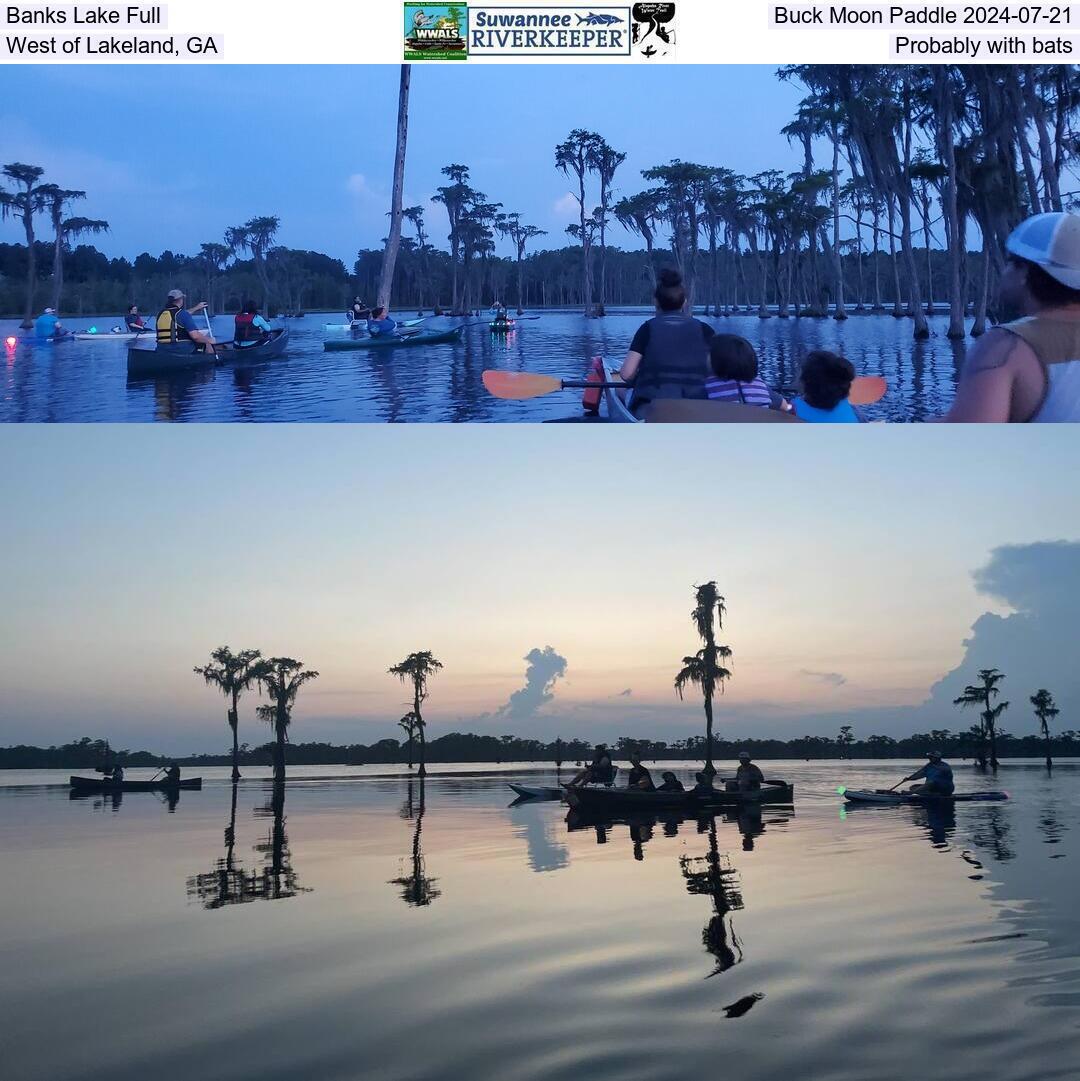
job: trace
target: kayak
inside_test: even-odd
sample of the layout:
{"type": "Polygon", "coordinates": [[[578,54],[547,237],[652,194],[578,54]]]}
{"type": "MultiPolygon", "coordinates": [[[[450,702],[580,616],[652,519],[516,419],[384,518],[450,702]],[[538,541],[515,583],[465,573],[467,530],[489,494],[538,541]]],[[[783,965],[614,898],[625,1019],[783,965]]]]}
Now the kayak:
{"type": "MultiPolygon", "coordinates": [[[[644,421],[655,423],[804,423],[790,413],[738,403],[689,399],[658,399],[645,406],[640,416],[632,411],[633,391],[606,387],[603,392],[608,423],[640,423],[644,421]]],[[[615,371],[605,363],[603,369],[605,383],[618,382],[615,371]]]]}
{"type": "Polygon", "coordinates": [[[66,334],[46,337],[42,338],[32,334],[28,335],[22,334],[9,336],[5,336],[5,342],[8,337],[12,337],[19,343],[52,344],[59,344],[77,339],[75,334],[69,333],[66,334]]]}
{"type": "Polygon", "coordinates": [[[230,342],[217,343],[217,356],[210,352],[203,351],[196,343],[183,342],[146,348],[135,346],[128,346],[128,373],[140,375],[163,374],[198,367],[227,363],[254,363],[279,357],[284,353],[289,333],[287,327],[273,330],[265,341],[249,346],[239,347],[230,342]]]}
{"type": "Polygon", "coordinates": [[[350,339],[350,338],[328,340],[323,343],[324,351],[346,351],[366,349],[379,349],[445,343],[454,343],[460,341],[463,328],[459,327],[452,330],[422,333],[404,337],[391,336],[383,337],[379,336],[350,339]]]}
{"type": "Polygon", "coordinates": [[[915,795],[884,790],[844,790],[842,794],[847,801],[855,803],[871,803],[891,805],[908,804],[926,804],[935,805],[959,802],[994,802],[1008,800],[1007,793],[998,791],[955,793],[951,796],[937,795],[915,795]]]}
{"type": "Polygon", "coordinates": [[[141,339],[148,340],[148,336],[154,333],[153,329],[140,332],[76,332],[72,337],[78,341],[110,341],[114,342],[141,339]]]}
{"type": "Polygon", "coordinates": [[[696,797],[685,791],[665,792],[599,787],[570,788],[566,790],[566,797],[571,806],[584,811],[595,811],[607,809],[687,808],[699,806],[728,806],[778,804],[789,804],[793,802],[793,786],[789,784],[767,786],[751,792],[731,792],[719,789],[707,797],[696,797]]]}
{"type": "Polygon", "coordinates": [[[172,784],[165,780],[124,780],[118,784],[106,778],[91,778],[70,776],[70,786],[72,790],[85,792],[150,791],[202,790],[202,777],[182,779],[177,783],[172,784]]]}
{"type": "MultiPolygon", "coordinates": [[[[324,323],[324,329],[329,330],[351,330],[355,324],[351,323],[324,323]]],[[[421,325],[426,320],[423,318],[419,318],[398,322],[398,326],[407,328],[421,325]]],[[[366,330],[366,323],[360,320],[359,328],[366,330]]]]}
{"type": "Polygon", "coordinates": [[[508,782],[508,786],[521,798],[541,800],[562,800],[565,796],[565,790],[561,788],[545,787],[535,787],[520,785],[508,782]]]}

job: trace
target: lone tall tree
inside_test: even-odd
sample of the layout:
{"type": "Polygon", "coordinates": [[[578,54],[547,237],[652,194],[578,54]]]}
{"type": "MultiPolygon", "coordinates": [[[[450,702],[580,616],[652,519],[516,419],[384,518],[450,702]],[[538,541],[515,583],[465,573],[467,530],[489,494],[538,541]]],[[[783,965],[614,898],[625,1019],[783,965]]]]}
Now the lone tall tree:
{"type": "Polygon", "coordinates": [[[20,327],[26,329],[33,326],[34,298],[36,278],[36,265],[34,215],[47,209],[55,185],[38,183],[44,173],[43,168],[16,162],[5,165],[2,170],[4,176],[19,186],[15,192],[0,191],[0,217],[6,218],[10,215],[19,219],[23,226],[27,249],[27,281],[24,314],[20,327]]]}
{"type": "Polygon", "coordinates": [[[274,728],[275,742],[273,754],[274,782],[285,781],[285,745],[288,728],[291,722],[291,712],[299,690],[305,683],[318,677],[318,671],[304,669],[302,661],[284,657],[275,657],[259,663],[255,676],[261,688],[266,690],[273,710],[272,719],[267,711],[263,713],[264,719],[270,720],[274,728]]]}
{"type": "Polygon", "coordinates": [[[573,129],[563,143],[558,144],[555,149],[556,168],[568,178],[575,176],[578,184],[578,194],[571,193],[579,207],[578,236],[581,240],[583,257],[582,272],[582,296],[586,317],[593,316],[591,265],[591,233],[586,225],[590,214],[586,209],[586,176],[594,167],[595,156],[602,141],[600,136],[584,129],[573,129]]]}
{"type": "Polygon", "coordinates": [[[232,732],[232,779],[237,781],[241,777],[238,766],[238,703],[243,692],[250,689],[258,676],[257,665],[261,658],[260,650],[242,650],[234,654],[228,646],[222,646],[212,652],[210,664],[194,668],[194,673],[203,677],[207,685],[215,687],[230,701],[227,720],[232,732]]]}
{"type": "Polygon", "coordinates": [[[1040,732],[1044,739],[1046,751],[1046,765],[1048,770],[1052,770],[1051,741],[1049,727],[1049,722],[1060,713],[1050,692],[1045,689],[1041,689],[1029,699],[1040,724],[1040,732]]]}
{"type": "Polygon", "coordinates": [[[390,228],[383,254],[377,297],[377,305],[389,307],[394,273],[401,239],[403,189],[408,127],[409,94],[412,65],[402,64],[400,74],[396,145],[390,217],[390,228]]]}
{"type": "Polygon", "coordinates": [[[275,216],[261,216],[251,218],[241,226],[231,227],[226,230],[225,240],[232,252],[238,254],[243,251],[250,251],[255,271],[263,290],[263,307],[268,309],[270,301],[270,285],[266,262],[266,254],[273,247],[277,232],[280,226],[280,219],[275,216]]]}
{"type": "Polygon", "coordinates": [[[992,770],[999,768],[996,753],[996,725],[1000,717],[1009,706],[1007,701],[991,705],[1000,692],[998,685],[1005,678],[1004,674],[995,669],[979,670],[980,685],[968,685],[961,696],[954,699],[954,704],[962,707],[973,706],[981,706],[980,745],[978,755],[978,760],[981,767],[985,767],[987,758],[987,744],[989,748],[989,759],[992,770]]]}
{"type": "Polygon", "coordinates": [[[683,667],[675,677],[674,688],[682,700],[685,687],[691,684],[699,687],[703,694],[706,723],[706,760],[704,772],[713,777],[716,773],[713,758],[713,716],[712,703],[717,687],[723,692],[724,683],[732,674],[724,664],[733,656],[730,647],[716,643],[716,630],[723,630],[723,618],[726,611],[724,598],[719,594],[716,583],[712,580],[696,588],[696,604],[691,613],[691,618],[704,647],[692,655],[683,658],[683,667]]]}
{"type": "Polygon", "coordinates": [[[606,263],[607,259],[606,226],[612,209],[612,186],[615,172],[625,160],[626,153],[614,150],[604,139],[599,137],[592,153],[592,166],[600,181],[599,231],[600,259],[599,294],[598,312],[602,315],[606,314],[605,308],[607,289],[606,263]]]}
{"type": "Polygon", "coordinates": [[[422,716],[421,707],[423,702],[428,696],[428,680],[444,667],[442,663],[437,660],[429,650],[409,654],[402,662],[388,668],[389,673],[398,677],[402,683],[411,683],[413,690],[413,706],[412,713],[419,744],[419,765],[418,776],[422,777],[426,776],[425,753],[425,722],[422,716]]]}

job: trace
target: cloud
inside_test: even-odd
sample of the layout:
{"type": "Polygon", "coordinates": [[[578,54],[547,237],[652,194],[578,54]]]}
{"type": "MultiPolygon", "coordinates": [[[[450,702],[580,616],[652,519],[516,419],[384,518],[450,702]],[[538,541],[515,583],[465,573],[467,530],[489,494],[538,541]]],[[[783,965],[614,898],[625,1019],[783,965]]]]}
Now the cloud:
{"type": "Polygon", "coordinates": [[[807,678],[830,686],[837,687],[844,686],[847,682],[847,677],[837,672],[822,672],[805,669],[800,669],[799,674],[807,678]]]}
{"type": "Polygon", "coordinates": [[[547,704],[554,699],[553,689],[557,680],[565,675],[568,660],[548,645],[542,649],[534,648],[524,658],[528,663],[525,675],[525,686],[512,693],[508,701],[496,711],[495,715],[502,719],[520,722],[531,720],[547,704]]]}
{"type": "Polygon", "coordinates": [[[579,213],[579,208],[577,200],[570,192],[567,192],[553,204],[552,211],[560,219],[569,215],[573,215],[576,219],[579,213]]]}

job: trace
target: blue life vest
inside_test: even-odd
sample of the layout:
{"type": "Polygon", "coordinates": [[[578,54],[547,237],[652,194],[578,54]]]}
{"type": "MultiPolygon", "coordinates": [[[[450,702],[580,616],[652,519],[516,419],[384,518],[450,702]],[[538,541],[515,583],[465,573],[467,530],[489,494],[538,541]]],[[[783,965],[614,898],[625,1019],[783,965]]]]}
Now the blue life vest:
{"type": "Polygon", "coordinates": [[[804,421],[814,423],[861,423],[854,408],[846,398],[842,400],[831,410],[825,410],[814,407],[805,402],[802,398],[796,398],[793,403],[795,416],[804,421]]]}

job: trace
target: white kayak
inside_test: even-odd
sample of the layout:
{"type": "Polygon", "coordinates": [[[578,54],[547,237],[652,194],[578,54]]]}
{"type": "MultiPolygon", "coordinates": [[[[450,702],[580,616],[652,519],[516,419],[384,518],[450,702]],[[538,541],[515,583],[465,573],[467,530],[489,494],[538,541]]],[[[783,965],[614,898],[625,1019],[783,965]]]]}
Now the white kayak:
{"type": "Polygon", "coordinates": [[[564,798],[565,792],[562,788],[526,786],[507,782],[509,786],[520,798],[543,800],[560,800],[564,798]]]}
{"type": "Polygon", "coordinates": [[[949,796],[939,795],[917,795],[885,790],[852,790],[846,789],[841,792],[846,800],[853,803],[902,804],[938,804],[960,802],[994,802],[1008,800],[1008,793],[995,791],[955,793],[949,796]]]}
{"type": "MultiPolygon", "coordinates": [[[[339,330],[343,331],[355,328],[366,332],[366,321],[359,321],[355,324],[351,323],[324,323],[324,329],[329,330],[339,330]]],[[[398,322],[397,326],[408,328],[419,326],[423,324],[425,320],[421,318],[398,322]]]]}
{"type": "Polygon", "coordinates": [[[73,336],[76,341],[129,341],[137,339],[147,340],[154,332],[153,328],[140,332],[118,331],[86,332],[75,332],[73,336]]]}

